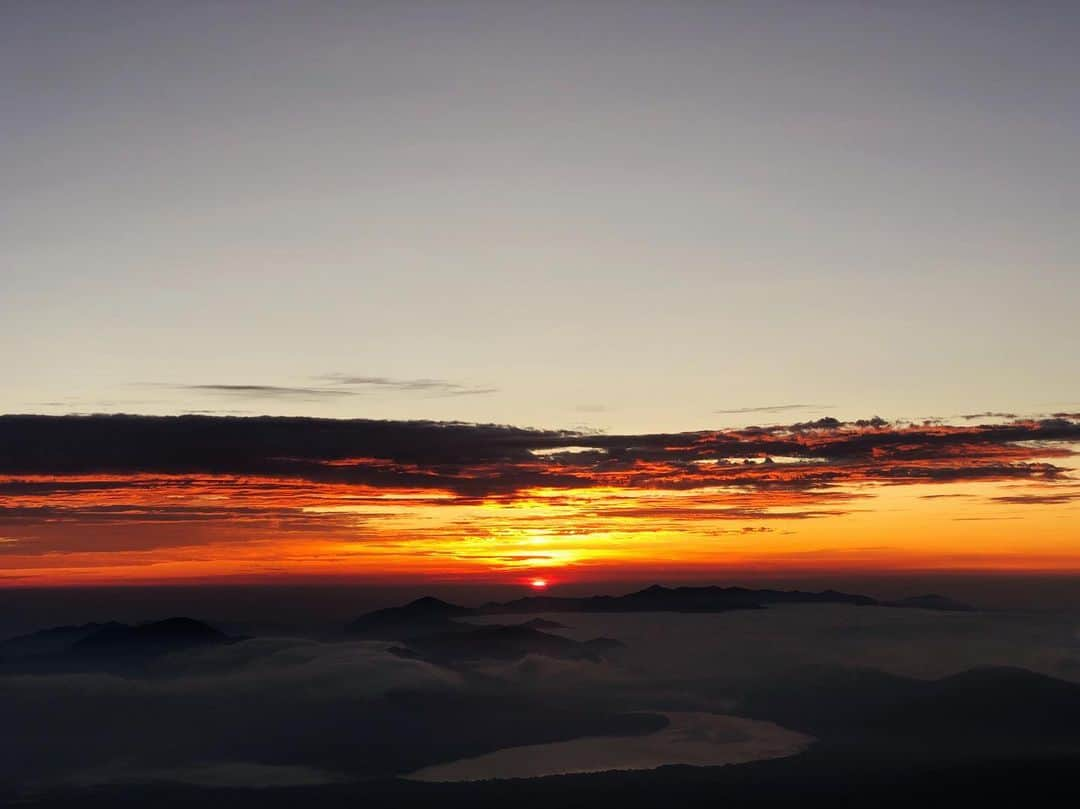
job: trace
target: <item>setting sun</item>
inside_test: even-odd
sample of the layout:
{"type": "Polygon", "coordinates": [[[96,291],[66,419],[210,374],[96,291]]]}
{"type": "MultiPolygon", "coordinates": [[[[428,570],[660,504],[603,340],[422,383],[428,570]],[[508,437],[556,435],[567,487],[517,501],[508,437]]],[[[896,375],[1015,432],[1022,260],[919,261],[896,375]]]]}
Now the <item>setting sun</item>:
{"type": "Polygon", "coordinates": [[[530,585],[533,589],[542,590],[547,588],[548,584],[547,580],[542,578],[535,578],[530,581],[530,585]]]}

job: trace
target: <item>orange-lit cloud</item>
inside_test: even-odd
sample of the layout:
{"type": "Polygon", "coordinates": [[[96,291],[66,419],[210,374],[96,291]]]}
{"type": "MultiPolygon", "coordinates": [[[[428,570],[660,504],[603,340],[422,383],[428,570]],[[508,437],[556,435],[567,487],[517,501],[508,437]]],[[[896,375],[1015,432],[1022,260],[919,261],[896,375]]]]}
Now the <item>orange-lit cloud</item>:
{"type": "Polygon", "coordinates": [[[978,425],[893,425],[878,419],[848,423],[827,419],[786,426],[697,433],[613,436],[486,425],[265,418],[0,417],[0,581],[23,583],[166,580],[223,576],[467,576],[526,570],[703,570],[743,565],[795,568],[1026,568],[1080,570],[1079,489],[1068,465],[1080,436],[1080,423],[1071,418],[978,425]],[[995,528],[1003,516],[1024,520],[1023,537],[995,528]]]}

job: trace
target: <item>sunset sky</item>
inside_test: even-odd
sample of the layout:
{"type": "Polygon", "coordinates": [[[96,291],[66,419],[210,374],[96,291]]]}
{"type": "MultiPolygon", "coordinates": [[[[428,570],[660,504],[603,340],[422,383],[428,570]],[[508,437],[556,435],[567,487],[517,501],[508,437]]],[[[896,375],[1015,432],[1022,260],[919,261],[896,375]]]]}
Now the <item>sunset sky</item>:
{"type": "Polygon", "coordinates": [[[1080,572],[1080,240],[1075,219],[1080,206],[1080,4],[994,2],[393,2],[217,3],[9,3],[0,10],[0,375],[0,535],[0,586],[287,580],[570,582],[589,580],[733,580],[750,572],[1080,572]]]}
{"type": "Polygon", "coordinates": [[[1080,572],[1079,486],[1070,464],[1080,437],[1080,415],[965,426],[892,424],[876,418],[848,424],[826,419],[781,427],[653,435],[585,434],[462,424],[229,417],[7,417],[0,421],[4,466],[0,492],[6,584],[161,582],[215,579],[263,581],[277,578],[510,582],[556,585],[580,579],[729,577],[756,570],[817,573],[895,571],[1080,572]]]}

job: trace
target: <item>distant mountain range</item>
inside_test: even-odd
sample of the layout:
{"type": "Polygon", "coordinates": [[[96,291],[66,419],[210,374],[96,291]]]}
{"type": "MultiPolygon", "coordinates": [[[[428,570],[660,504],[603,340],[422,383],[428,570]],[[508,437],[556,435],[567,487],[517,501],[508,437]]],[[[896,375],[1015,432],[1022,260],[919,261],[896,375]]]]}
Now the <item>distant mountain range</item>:
{"type": "Polygon", "coordinates": [[[760,609],[770,604],[803,603],[824,603],[869,606],[881,604],[873,598],[829,590],[818,592],[763,590],[717,586],[668,588],[660,585],[653,585],[645,589],[620,596],[594,596],[578,598],[543,596],[532,596],[501,603],[491,602],[475,610],[475,614],[495,614],[569,612],[605,613],[610,612],[719,612],[742,609],[760,609]]]}
{"type": "Polygon", "coordinates": [[[364,615],[347,625],[346,630],[349,634],[368,637],[397,638],[403,633],[415,634],[422,631],[450,631],[455,625],[455,619],[471,616],[552,613],[622,613],[655,612],[709,613],[766,608],[771,605],[794,604],[832,604],[955,611],[974,610],[971,606],[937,595],[925,595],[894,601],[883,601],[867,596],[828,590],[817,592],[710,586],[668,588],[657,584],[645,589],[620,596],[556,597],[552,596],[531,596],[504,602],[491,602],[472,609],[428,596],[402,606],[382,609],[364,615]]]}
{"type": "Polygon", "coordinates": [[[203,622],[185,617],[175,617],[164,620],[134,625],[112,622],[58,627],[39,631],[0,642],[0,666],[28,669],[47,668],[73,669],[107,667],[115,665],[139,665],[165,654],[200,647],[233,643],[243,638],[232,637],[203,622]]]}
{"type": "Polygon", "coordinates": [[[450,664],[474,660],[514,660],[529,654],[536,654],[563,659],[598,661],[622,647],[621,642],[607,638],[598,638],[582,643],[546,631],[566,628],[557,622],[539,618],[516,624],[477,625],[460,622],[455,619],[486,613],[446,602],[432,597],[423,597],[400,607],[380,609],[362,616],[348,625],[346,631],[353,636],[371,639],[395,640],[404,644],[391,649],[395,654],[442,664],[450,664]]]}
{"type": "MultiPolygon", "coordinates": [[[[916,608],[954,611],[974,608],[935,594],[891,601],[830,590],[815,592],[711,586],[671,588],[655,585],[626,595],[574,597],[534,596],[468,608],[428,596],[363,615],[345,626],[350,637],[396,641],[395,653],[443,664],[482,659],[513,660],[532,653],[565,659],[598,661],[617,653],[623,644],[607,637],[580,642],[552,633],[566,627],[547,618],[534,617],[524,623],[478,626],[458,619],[498,615],[537,615],[541,613],[630,613],[653,612],[716,613],[737,610],[756,610],[783,604],[835,604],[868,607],[916,608]]],[[[113,622],[54,627],[0,642],[0,664],[8,670],[77,669],[141,666],[164,654],[204,646],[235,642],[239,639],[193,618],[178,617],[136,625],[113,622]]]]}
{"type": "Polygon", "coordinates": [[[379,609],[358,618],[346,626],[346,633],[354,637],[400,641],[404,645],[393,647],[396,654],[445,664],[482,659],[516,659],[530,653],[552,657],[596,661],[617,653],[623,644],[611,638],[598,638],[582,643],[549,633],[566,627],[548,619],[534,618],[522,624],[478,626],[458,619],[480,616],[550,613],[634,613],[653,612],[716,613],[737,610],[756,610],[779,604],[830,604],[946,610],[973,609],[944,597],[931,595],[891,602],[830,590],[817,592],[745,589],[738,587],[666,587],[655,585],[626,595],[578,597],[531,596],[506,602],[491,602],[472,609],[427,596],[398,607],[379,609]]]}

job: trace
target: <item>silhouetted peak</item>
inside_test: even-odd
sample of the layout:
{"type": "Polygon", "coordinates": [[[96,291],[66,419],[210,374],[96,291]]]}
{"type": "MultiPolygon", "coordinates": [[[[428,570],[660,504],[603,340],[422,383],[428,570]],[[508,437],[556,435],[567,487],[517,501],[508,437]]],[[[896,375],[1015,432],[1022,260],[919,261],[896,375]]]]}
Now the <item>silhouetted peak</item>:
{"type": "Polygon", "coordinates": [[[1058,685],[1074,690],[1080,695],[1080,686],[1042,673],[1019,667],[986,665],[972,668],[944,678],[938,681],[940,685],[952,687],[959,686],[968,687],[978,684],[999,686],[1058,685]]]}
{"type": "Polygon", "coordinates": [[[401,632],[420,626],[443,625],[452,626],[452,618],[469,614],[473,610],[429,596],[424,596],[402,606],[385,608],[364,614],[347,625],[345,631],[355,634],[365,634],[372,637],[402,637],[401,632]]]}
{"type": "Polygon", "coordinates": [[[3,640],[3,644],[15,644],[37,639],[43,640],[50,639],[59,639],[83,637],[99,630],[111,627],[121,627],[126,625],[116,622],[91,622],[86,624],[76,625],[66,625],[46,628],[3,640]]]}
{"type": "Polygon", "coordinates": [[[129,652],[160,652],[197,645],[229,642],[229,637],[206,623],[187,617],[173,617],[168,619],[131,626],[112,622],[73,643],[71,648],[76,651],[89,652],[124,651],[129,652]]]}
{"type": "Polygon", "coordinates": [[[416,612],[422,612],[426,611],[437,612],[458,612],[465,608],[450,603],[435,597],[429,596],[423,596],[412,601],[405,605],[400,609],[416,612]]]}

